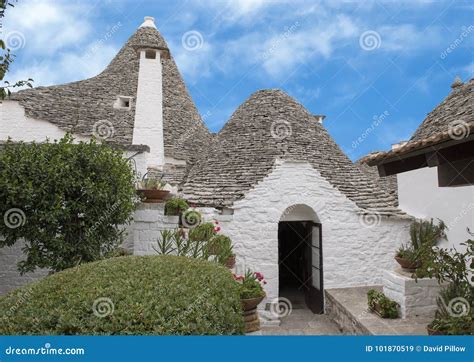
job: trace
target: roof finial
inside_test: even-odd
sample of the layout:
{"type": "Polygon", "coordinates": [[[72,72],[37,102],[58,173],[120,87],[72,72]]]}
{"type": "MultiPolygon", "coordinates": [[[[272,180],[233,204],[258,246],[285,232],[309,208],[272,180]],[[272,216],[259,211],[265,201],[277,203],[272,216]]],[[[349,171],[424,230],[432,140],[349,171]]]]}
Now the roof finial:
{"type": "Polygon", "coordinates": [[[140,25],[140,29],[142,27],[152,27],[156,29],[156,24],[155,26],[154,18],[150,16],[145,16],[144,18],[144,22],[140,25]]]}
{"type": "Polygon", "coordinates": [[[463,83],[459,76],[456,76],[454,81],[452,85],[451,84],[451,88],[453,88],[453,89],[458,87],[462,85],[463,85],[463,83]]]}

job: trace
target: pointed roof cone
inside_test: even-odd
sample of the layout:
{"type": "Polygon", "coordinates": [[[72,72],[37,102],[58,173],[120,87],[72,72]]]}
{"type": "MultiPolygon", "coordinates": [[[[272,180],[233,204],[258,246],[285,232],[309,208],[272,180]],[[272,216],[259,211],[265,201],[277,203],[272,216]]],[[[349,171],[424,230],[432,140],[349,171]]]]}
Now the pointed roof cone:
{"type": "Polygon", "coordinates": [[[450,125],[454,122],[462,122],[469,123],[473,121],[474,117],[473,112],[474,82],[474,77],[464,83],[457,77],[451,86],[452,90],[445,99],[430,112],[423,121],[412,136],[409,142],[416,141],[420,141],[444,132],[448,132],[450,125]]]}
{"type": "Polygon", "coordinates": [[[190,171],[183,187],[184,197],[189,201],[207,205],[220,206],[230,206],[271,173],[278,159],[286,159],[307,162],[335,187],[362,209],[368,209],[390,215],[404,215],[395,205],[395,199],[382,190],[363,174],[346,156],[322,125],[314,121],[314,116],[294,99],[282,91],[273,89],[255,92],[236,110],[206,152],[190,171]]]}
{"type": "Polygon", "coordinates": [[[212,137],[203,122],[182,78],[173,58],[169,54],[168,45],[157,29],[151,17],[146,17],[144,22],[127,41],[103,72],[92,78],[66,84],[37,88],[21,91],[15,94],[12,100],[18,100],[25,109],[25,114],[30,117],[51,122],[66,131],[85,136],[91,136],[94,132],[96,123],[106,120],[113,126],[108,142],[128,145],[132,144],[139,69],[139,57],[138,50],[151,48],[165,50],[169,55],[160,57],[162,65],[163,119],[165,156],[191,162],[202,153],[202,149],[208,145],[212,137]],[[113,107],[118,95],[133,97],[130,111],[119,110],[113,107]]]}

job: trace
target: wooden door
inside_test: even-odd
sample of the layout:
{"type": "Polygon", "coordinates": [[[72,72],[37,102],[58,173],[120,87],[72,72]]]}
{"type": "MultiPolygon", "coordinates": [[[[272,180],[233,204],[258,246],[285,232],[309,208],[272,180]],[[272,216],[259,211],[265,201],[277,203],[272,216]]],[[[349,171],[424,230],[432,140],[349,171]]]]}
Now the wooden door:
{"type": "Polygon", "coordinates": [[[306,274],[308,277],[306,284],[307,288],[305,288],[305,302],[312,312],[319,314],[324,313],[324,299],[323,276],[322,238],[322,233],[321,224],[311,222],[307,222],[306,253],[306,274]]]}

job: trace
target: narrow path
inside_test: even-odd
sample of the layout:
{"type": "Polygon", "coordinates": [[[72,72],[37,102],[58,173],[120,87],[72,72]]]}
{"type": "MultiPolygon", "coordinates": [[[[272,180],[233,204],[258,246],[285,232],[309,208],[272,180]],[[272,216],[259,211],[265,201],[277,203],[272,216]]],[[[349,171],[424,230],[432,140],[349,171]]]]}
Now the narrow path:
{"type": "Polygon", "coordinates": [[[263,335],[340,335],[342,334],[337,325],[329,318],[323,314],[313,314],[310,310],[305,308],[306,309],[293,309],[289,315],[281,319],[281,324],[277,327],[262,327],[261,331],[263,335]]]}

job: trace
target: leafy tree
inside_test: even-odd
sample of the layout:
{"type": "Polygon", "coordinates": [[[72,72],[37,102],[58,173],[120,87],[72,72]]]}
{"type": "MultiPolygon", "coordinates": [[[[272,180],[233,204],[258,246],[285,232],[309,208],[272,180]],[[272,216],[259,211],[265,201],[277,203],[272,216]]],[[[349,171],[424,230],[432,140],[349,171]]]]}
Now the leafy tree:
{"type": "Polygon", "coordinates": [[[122,152],[107,145],[99,144],[94,140],[74,144],[71,136],[67,135],[59,141],[42,143],[15,143],[8,141],[0,153],[0,231],[4,239],[0,239],[0,247],[13,245],[18,239],[24,239],[26,259],[18,264],[19,270],[23,273],[35,270],[38,267],[59,271],[83,263],[99,259],[114,249],[122,242],[123,232],[122,225],[130,221],[135,205],[134,173],[128,161],[122,157],[122,152]]]}
{"type": "MultiPolygon", "coordinates": [[[[26,86],[32,88],[33,79],[23,80],[18,81],[12,84],[8,81],[4,80],[5,76],[14,60],[15,56],[7,46],[7,45],[3,39],[0,39],[0,47],[2,52],[0,55],[0,81],[3,81],[0,87],[0,100],[4,99],[11,94],[11,88],[26,86]]],[[[0,21],[4,18],[6,9],[14,6],[9,0],[0,0],[0,21]]]]}

